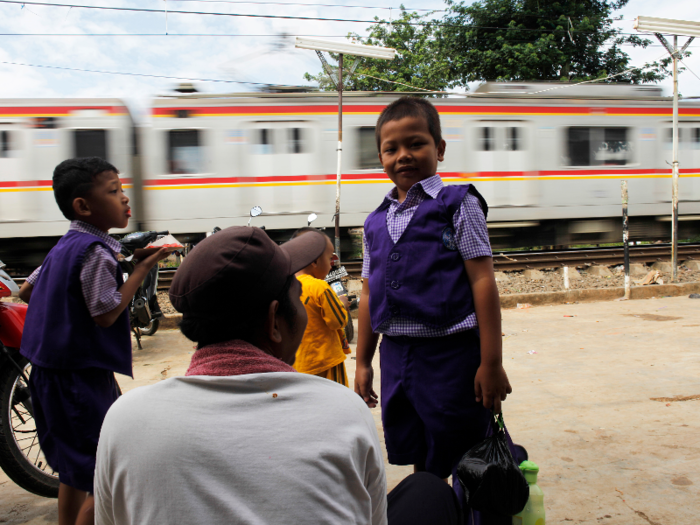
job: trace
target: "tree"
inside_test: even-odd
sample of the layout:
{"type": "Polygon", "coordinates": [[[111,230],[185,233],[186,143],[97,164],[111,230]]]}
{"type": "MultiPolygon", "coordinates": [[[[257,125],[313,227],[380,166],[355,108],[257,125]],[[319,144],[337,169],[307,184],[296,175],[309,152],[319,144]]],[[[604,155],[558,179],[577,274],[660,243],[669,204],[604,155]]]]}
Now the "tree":
{"type": "MultiPolygon", "coordinates": [[[[348,34],[348,39],[363,44],[394,48],[398,51],[396,58],[390,61],[357,57],[358,63],[354,72],[349,74],[356,57],[344,56],[344,89],[364,91],[420,91],[420,88],[435,91],[440,91],[456,86],[458,80],[449,80],[450,64],[448,59],[438,53],[437,44],[434,35],[436,24],[425,15],[408,12],[401,5],[401,17],[390,24],[385,20],[375,17],[377,23],[368,28],[369,36],[365,39],[354,33],[348,34]],[[390,80],[401,84],[383,81],[390,80]]],[[[331,80],[326,72],[323,71],[316,75],[305,73],[304,78],[309,81],[317,81],[322,90],[336,90],[335,80],[331,80]]],[[[337,66],[331,66],[333,70],[332,74],[337,80],[337,66]]],[[[338,55],[330,55],[337,61],[338,55]]]]}
{"type": "MultiPolygon", "coordinates": [[[[621,73],[631,67],[629,56],[621,50],[622,45],[646,47],[653,42],[635,35],[624,35],[613,26],[612,12],[627,4],[629,0],[485,0],[467,4],[453,0],[446,0],[449,8],[436,34],[442,56],[451,57],[448,78],[464,86],[468,82],[482,80],[515,81],[545,80],[575,81],[595,79],[621,73]]],[[[668,65],[671,59],[667,58],[653,64],[652,68],[627,72],[609,81],[639,83],[659,81],[669,75],[668,65]]]]}

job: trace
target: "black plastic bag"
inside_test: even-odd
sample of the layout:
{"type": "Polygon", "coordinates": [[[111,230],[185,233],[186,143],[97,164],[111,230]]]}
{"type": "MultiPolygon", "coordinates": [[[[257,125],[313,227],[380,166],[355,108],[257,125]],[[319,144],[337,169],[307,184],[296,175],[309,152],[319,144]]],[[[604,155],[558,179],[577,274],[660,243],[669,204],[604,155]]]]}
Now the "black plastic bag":
{"type": "Polygon", "coordinates": [[[457,470],[458,478],[463,488],[467,505],[476,510],[489,512],[500,515],[512,516],[523,510],[529,498],[529,487],[525,478],[512,456],[508,446],[502,415],[493,418],[494,434],[473,447],[463,456],[458,465],[457,470]]]}

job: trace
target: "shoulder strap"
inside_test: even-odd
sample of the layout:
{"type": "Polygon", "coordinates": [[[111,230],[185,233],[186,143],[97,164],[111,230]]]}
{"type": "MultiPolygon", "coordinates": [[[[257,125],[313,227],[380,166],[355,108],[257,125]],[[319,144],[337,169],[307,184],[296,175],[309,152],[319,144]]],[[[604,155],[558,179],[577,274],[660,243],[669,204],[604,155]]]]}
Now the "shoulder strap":
{"type": "Polygon", "coordinates": [[[488,205],[483,197],[474,186],[475,185],[470,184],[467,192],[473,195],[479,200],[485,219],[488,215],[488,205]]]}

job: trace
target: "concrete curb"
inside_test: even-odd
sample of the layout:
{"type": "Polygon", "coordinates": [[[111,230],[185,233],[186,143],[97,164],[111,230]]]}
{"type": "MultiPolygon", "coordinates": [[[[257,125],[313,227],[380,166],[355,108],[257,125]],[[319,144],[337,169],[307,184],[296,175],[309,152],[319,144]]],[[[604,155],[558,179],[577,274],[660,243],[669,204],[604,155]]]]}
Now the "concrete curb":
{"type": "MultiPolygon", "coordinates": [[[[522,294],[508,294],[500,297],[501,309],[516,308],[518,303],[525,303],[535,306],[551,305],[578,302],[612,301],[624,297],[624,287],[616,287],[615,288],[581,289],[557,292],[542,292],[522,294]]],[[[691,283],[639,286],[631,288],[631,300],[648,299],[653,297],[678,296],[694,293],[700,293],[700,281],[691,283]]],[[[182,319],[182,314],[166,314],[161,320],[160,329],[177,329],[179,323],[182,319]]],[[[357,309],[351,313],[353,318],[357,318],[357,309]]]]}
{"type": "MultiPolygon", "coordinates": [[[[543,292],[523,294],[513,294],[500,296],[501,308],[516,308],[518,303],[525,303],[535,306],[562,304],[576,302],[589,302],[617,300],[624,297],[624,287],[614,287],[616,288],[583,289],[555,292],[543,292]]],[[[694,293],[700,293],[700,282],[688,283],[631,287],[630,300],[647,299],[654,297],[673,296],[679,296],[694,293]]]]}

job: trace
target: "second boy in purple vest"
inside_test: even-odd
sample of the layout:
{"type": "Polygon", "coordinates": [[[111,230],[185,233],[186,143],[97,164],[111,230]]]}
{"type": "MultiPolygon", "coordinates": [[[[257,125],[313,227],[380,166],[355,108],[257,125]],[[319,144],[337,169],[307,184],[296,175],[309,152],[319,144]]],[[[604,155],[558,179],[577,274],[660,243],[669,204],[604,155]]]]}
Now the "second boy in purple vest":
{"type": "Polygon", "coordinates": [[[485,437],[492,411],[498,412],[511,388],[502,363],[500,306],[486,224],[487,203],[471,185],[445,186],[436,171],[438,162],[443,161],[446,143],[441,136],[439,116],[434,106],[424,99],[403,97],[385,108],[377,122],[376,135],[380,161],[395,187],[365,222],[365,255],[362,272],[364,280],[360,304],[355,389],[370,407],[376,406],[377,397],[372,387],[373,371],[371,364],[379,334],[384,334],[380,350],[382,416],[389,463],[409,465],[447,479],[464,452],[485,437]]]}
{"type": "MultiPolygon", "coordinates": [[[[23,299],[30,300],[20,352],[33,364],[29,382],[38,437],[48,464],[59,473],[58,525],[73,525],[88,494],[92,493],[97,443],[105,413],[120,394],[113,372],[132,376],[131,340],[127,306],[140,284],[158,260],[167,256],[167,249],[162,249],[136,265],[132,275],[124,283],[116,257],[121,245],[107,234],[110,228],[126,228],[130,215],[129,199],[123,192],[117,169],[99,157],[68,159],[57,166],[53,175],[53,191],[58,205],[65,217],[71,221],[69,230],[48,254],[39,270],[30,276],[21,293],[23,299]]],[[[84,509],[89,513],[89,500],[84,509]]]]}

